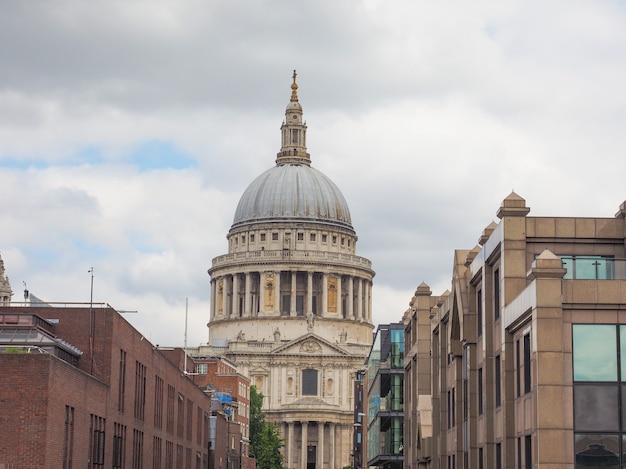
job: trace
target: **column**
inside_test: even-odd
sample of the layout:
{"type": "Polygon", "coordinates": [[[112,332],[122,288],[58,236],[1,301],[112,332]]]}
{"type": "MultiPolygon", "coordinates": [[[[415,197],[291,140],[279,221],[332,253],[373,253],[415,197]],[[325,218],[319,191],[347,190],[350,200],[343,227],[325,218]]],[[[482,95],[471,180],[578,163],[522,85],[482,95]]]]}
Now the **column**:
{"type": "Polygon", "coordinates": [[[238,274],[233,274],[233,291],[231,303],[231,317],[236,318],[239,314],[239,303],[238,299],[239,283],[239,278],[238,274]]]}
{"type": "Polygon", "coordinates": [[[365,313],[364,318],[367,320],[371,320],[371,284],[369,281],[365,281],[365,313]]]}
{"type": "Polygon", "coordinates": [[[308,446],[307,439],[308,439],[307,430],[308,422],[304,421],[300,423],[302,428],[301,442],[302,448],[301,446],[300,467],[302,469],[307,469],[307,444],[308,446]]]}
{"type": "Polygon", "coordinates": [[[365,281],[365,313],[363,317],[366,321],[370,319],[370,288],[371,288],[370,284],[366,279],[365,281]]]}
{"type": "Polygon", "coordinates": [[[357,302],[357,319],[362,320],[363,318],[363,279],[359,277],[358,282],[358,288],[357,295],[358,293],[357,302]]]}
{"type": "Polygon", "coordinates": [[[228,308],[229,303],[228,298],[229,284],[229,280],[228,276],[225,276],[221,279],[223,280],[222,303],[222,308],[224,317],[228,319],[230,312],[228,308]]]}
{"type": "Polygon", "coordinates": [[[318,428],[318,437],[317,452],[316,469],[322,469],[324,462],[324,422],[319,420],[317,424],[318,428]]]}
{"type": "Polygon", "coordinates": [[[288,433],[286,449],[287,455],[287,469],[293,469],[292,455],[294,444],[294,422],[288,422],[288,433]]]}
{"type": "Polygon", "coordinates": [[[329,445],[330,443],[329,450],[329,469],[334,469],[336,466],[336,462],[335,460],[336,456],[335,452],[336,444],[336,439],[335,435],[336,429],[336,423],[329,423],[329,445]]]}
{"type": "Polygon", "coordinates": [[[290,316],[295,316],[297,315],[296,308],[296,298],[297,288],[296,290],[297,282],[297,272],[293,271],[291,273],[291,277],[290,308],[290,316]]]}
{"type": "Polygon", "coordinates": [[[347,318],[351,319],[355,319],[354,304],[353,300],[354,298],[354,277],[350,276],[348,280],[349,280],[348,285],[348,303],[347,301],[348,307],[348,311],[347,318]]]}
{"type": "Polygon", "coordinates": [[[309,312],[313,310],[312,304],[313,277],[313,272],[307,272],[307,285],[306,304],[305,317],[308,312],[309,312]]]}
{"type": "Polygon", "coordinates": [[[217,300],[216,290],[216,286],[217,284],[216,279],[211,279],[211,290],[210,311],[210,320],[214,319],[217,309],[216,298],[217,300]]]}
{"type": "Polygon", "coordinates": [[[275,292],[274,311],[281,313],[282,304],[281,283],[281,272],[274,272],[275,282],[275,292]]]}
{"type": "Polygon", "coordinates": [[[342,316],[343,318],[343,311],[342,290],[342,280],[343,276],[340,274],[339,276],[338,274],[337,291],[337,316],[341,318],[342,316]]]}
{"type": "Polygon", "coordinates": [[[249,272],[245,272],[245,290],[244,305],[244,309],[243,316],[248,317],[252,316],[251,315],[251,277],[249,272]]]}
{"type": "Polygon", "coordinates": [[[322,303],[320,306],[320,315],[325,316],[326,316],[327,311],[328,293],[328,278],[326,273],[322,273],[322,303]]]}

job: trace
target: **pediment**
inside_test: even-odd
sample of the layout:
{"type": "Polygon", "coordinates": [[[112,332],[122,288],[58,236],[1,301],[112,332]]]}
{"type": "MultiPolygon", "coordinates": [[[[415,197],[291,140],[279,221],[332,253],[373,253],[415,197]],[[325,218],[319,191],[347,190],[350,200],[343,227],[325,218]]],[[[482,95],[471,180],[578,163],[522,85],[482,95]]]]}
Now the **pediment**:
{"type": "Polygon", "coordinates": [[[289,355],[311,355],[318,356],[323,355],[346,356],[350,355],[345,350],[312,333],[307,334],[282,345],[276,348],[271,352],[272,354],[289,355]]]}

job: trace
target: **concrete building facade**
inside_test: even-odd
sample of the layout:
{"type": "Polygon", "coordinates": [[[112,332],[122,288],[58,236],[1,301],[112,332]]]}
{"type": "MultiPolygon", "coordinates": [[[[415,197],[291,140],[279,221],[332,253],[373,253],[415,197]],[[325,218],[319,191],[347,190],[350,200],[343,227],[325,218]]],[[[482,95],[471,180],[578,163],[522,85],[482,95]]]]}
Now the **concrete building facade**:
{"type": "Polygon", "coordinates": [[[496,215],[501,220],[486,227],[474,249],[454,251],[451,290],[434,297],[425,282],[418,287],[404,316],[406,352],[405,361],[406,418],[404,447],[406,468],[557,468],[622,467],[626,446],[626,297],[626,202],[613,218],[531,217],[524,199],[513,192],[504,200],[496,215]]]}
{"type": "Polygon", "coordinates": [[[294,71],[291,95],[281,128],[281,148],[276,157],[276,164],[252,182],[241,197],[228,236],[228,253],[214,258],[209,272],[211,279],[211,305],[208,346],[193,351],[194,355],[220,355],[229,359],[264,394],[264,410],[267,420],[279,424],[285,441],[284,454],[285,466],[290,469],[334,469],[349,465],[353,438],[353,382],[357,371],[361,369],[371,346],[372,324],[371,300],[373,272],[370,261],[356,254],[357,235],[352,225],[348,206],[338,187],[326,176],[312,167],[306,145],[307,129],[297,91],[296,75],[294,71]]]}

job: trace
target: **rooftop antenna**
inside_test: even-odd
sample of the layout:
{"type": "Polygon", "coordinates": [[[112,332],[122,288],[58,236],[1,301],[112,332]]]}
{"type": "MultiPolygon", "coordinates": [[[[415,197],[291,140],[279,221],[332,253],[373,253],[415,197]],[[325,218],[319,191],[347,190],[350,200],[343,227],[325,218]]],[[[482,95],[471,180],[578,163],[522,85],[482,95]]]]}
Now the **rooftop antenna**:
{"type": "Polygon", "coordinates": [[[93,310],[93,291],[94,273],[94,269],[92,266],[88,271],[88,273],[91,273],[90,298],[89,321],[89,344],[91,359],[91,373],[93,374],[94,365],[94,361],[93,350],[94,350],[93,343],[94,325],[93,310]]]}
{"type": "Polygon", "coordinates": [[[187,365],[187,336],[188,314],[188,297],[186,297],[185,318],[185,322],[184,343],[184,374],[186,375],[188,374],[187,365]]]}

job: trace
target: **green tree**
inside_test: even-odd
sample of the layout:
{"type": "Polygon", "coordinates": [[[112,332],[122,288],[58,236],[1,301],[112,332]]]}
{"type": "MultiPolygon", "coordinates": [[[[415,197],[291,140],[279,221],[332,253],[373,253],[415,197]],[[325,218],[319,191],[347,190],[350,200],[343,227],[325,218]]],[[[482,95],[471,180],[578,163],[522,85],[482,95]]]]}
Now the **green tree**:
{"type": "Polygon", "coordinates": [[[280,437],[278,426],[274,424],[266,422],[264,413],[262,410],[263,394],[258,392],[253,384],[250,389],[250,455],[256,459],[256,465],[257,469],[283,469],[283,456],[279,450],[284,446],[283,441],[280,437]]]}

